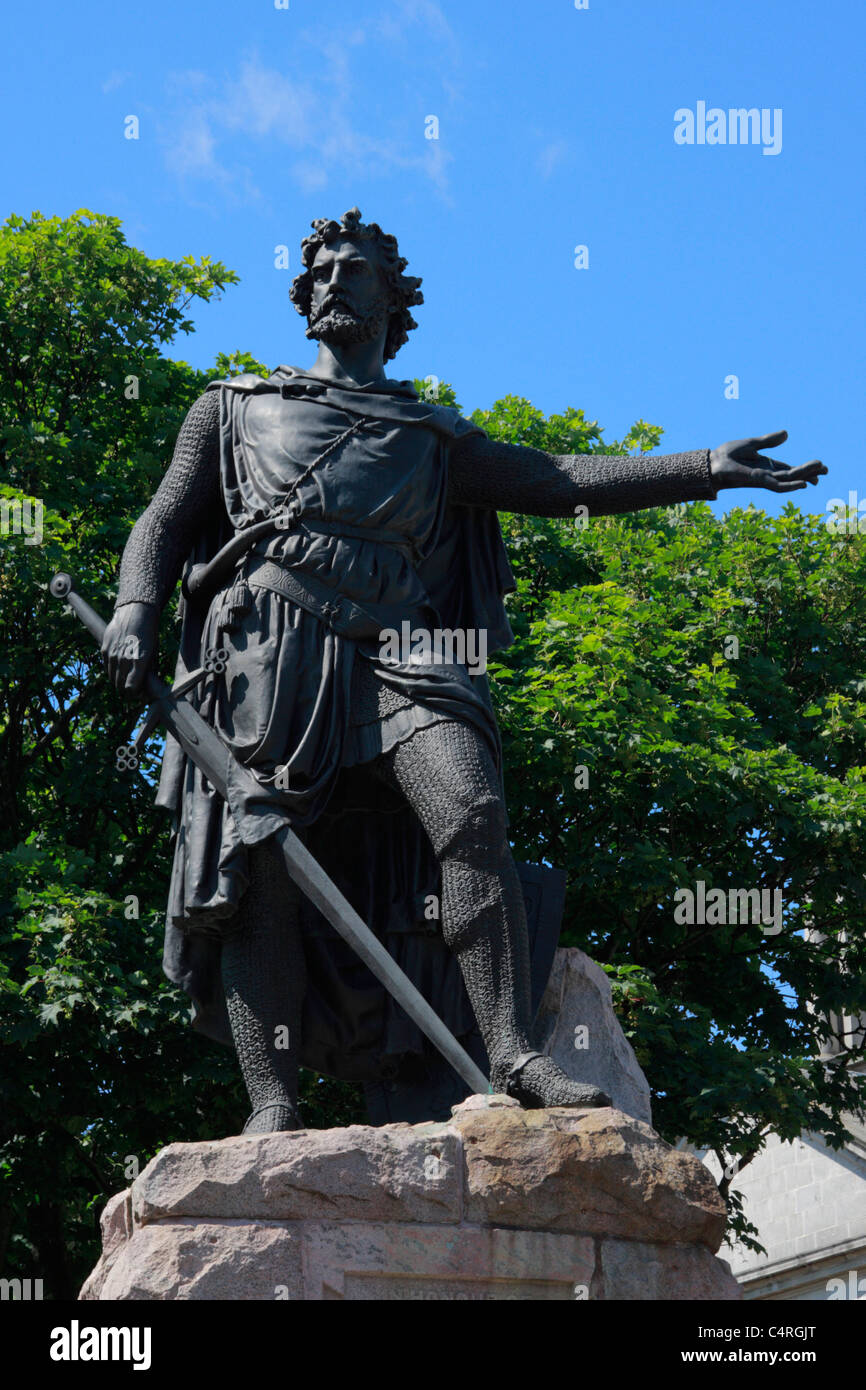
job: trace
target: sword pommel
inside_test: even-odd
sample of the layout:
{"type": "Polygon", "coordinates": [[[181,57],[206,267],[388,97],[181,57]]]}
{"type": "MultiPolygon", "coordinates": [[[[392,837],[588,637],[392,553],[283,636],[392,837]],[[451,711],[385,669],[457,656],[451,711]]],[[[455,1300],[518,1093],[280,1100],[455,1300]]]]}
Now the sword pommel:
{"type": "Polygon", "coordinates": [[[49,590],[52,596],[58,599],[66,599],[74,586],[71,578],[66,572],[57,572],[53,577],[49,585],[49,590]]]}

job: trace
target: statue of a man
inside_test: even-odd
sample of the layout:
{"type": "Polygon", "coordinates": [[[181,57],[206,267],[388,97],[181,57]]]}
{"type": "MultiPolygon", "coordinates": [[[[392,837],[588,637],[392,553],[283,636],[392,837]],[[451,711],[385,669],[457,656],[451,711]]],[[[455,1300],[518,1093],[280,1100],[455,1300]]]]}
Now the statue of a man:
{"type": "MultiPolygon", "coordinates": [[[[423,298],[393,238],[352,209],[340,221],[316,220],[290,295],[320,348],[310,370],[281,366],[268,380],[247,376],[212,384],[187,413],[166,475],[124,550],[116,609],[102,648],[116,688],[136,696],[155,655],[160,614],[186,565],[214,563],[230,544],[231,573],[216,571],[204,605],[183,598],[180,673],[211,660],[213,671],[198,708],[262,786],[262,798],[239,797],[233,812],[169,738],[159,798],[176,816],[176,842],[167,924],[166,971],[198,1000],[200,1028],[216,1037],[230,1030],[253,1107],[245,1133],[300,1129],[297,1101],[311,946],[302,933],[303,903],[273,845],[274,828],[287,821],[326,854],[370,925],[386,934],[430,881],[425,852],[439,877],[442,935],[456,962],[489,1058],[491,1085],[529,1107],[608,1103],[596,1088],[573,1081],[533,1046],[525,904],[508,843],[498,737],[485,676],[437,645],[437,634],[483,633],[490,651],[512,640],[502,598],[513,585],[495,511],[566,518],[582,505],[594,516],[717,496],[719,489],[750,485],[791,492],[827,470],[817,461],[792,469],[757,452],[785,440],[785,433],[663,457],[558,456],[493,441],[455,410],[420,400],[411,383],[387,378],[384,368],[416,325],[409,310],[423,298]],[[413,633],[412,649],[394,644],[393,633],[413,633]]],[[[339,1044],[341,983],[318,1010],[333,1015],[334,1054],[352,1055],[352,1037],[339,1044]]]]}

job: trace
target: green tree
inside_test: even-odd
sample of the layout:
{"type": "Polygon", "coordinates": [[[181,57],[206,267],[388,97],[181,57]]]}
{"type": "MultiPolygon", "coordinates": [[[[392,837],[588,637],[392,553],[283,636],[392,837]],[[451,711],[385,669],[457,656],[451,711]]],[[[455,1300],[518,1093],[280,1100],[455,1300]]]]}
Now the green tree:
{"type": "Polygon", "coordinates": [[[53,1297],[73,1297],[95,1249],[96,1221],[104,1196],[170,1137],[219,1134],[237,1115],[240,1099],[227,1058],[194,1046],[183,1003],[159,976],[159,919],[167,866],[164,819],[152,807],[155,754],[145,755],[141,778],[116,770],[115,752],[139,717],[108,690],[97,654],[75,620],[47,595],[47,582],[57,568],[81,574],[95,605],[109,612],[124,538],[161,476],[180,422],[209,376],[165,357],[164,347],[193,327],[186,313],[194,300],[209,301],[237,276],[211,259],[153,260],[126,244],[118,220],[81,211],[68,218],[11,217],[0,230],[0,487],[9,522],[42,508],[42,545],[8,524],[0,552],[0,906],[3,1068],[0,1086],[0,1265],[6,1273],[41,1276],[53,1297]]]}

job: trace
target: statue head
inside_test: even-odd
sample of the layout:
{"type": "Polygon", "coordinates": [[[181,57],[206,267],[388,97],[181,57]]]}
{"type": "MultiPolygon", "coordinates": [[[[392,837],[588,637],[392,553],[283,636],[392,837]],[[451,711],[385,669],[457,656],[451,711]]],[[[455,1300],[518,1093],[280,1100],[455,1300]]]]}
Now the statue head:
{"type": "Polygon", "coordinates": [[[312,224],[315,233],[302,241],[302,259],[305,269],[294,281],[289,295],[298,312],[309,320],[306,335],[332,345],[372,341],[386,328],[383,361],[392,359],[417,325],[409,309],[422,303],[421,279],[402,274],[408,262],[400,256],[396,237],[383,232],[377,223],[363,224],[359,208],[352,208],[338,221],[317,218],[312,224]]]}

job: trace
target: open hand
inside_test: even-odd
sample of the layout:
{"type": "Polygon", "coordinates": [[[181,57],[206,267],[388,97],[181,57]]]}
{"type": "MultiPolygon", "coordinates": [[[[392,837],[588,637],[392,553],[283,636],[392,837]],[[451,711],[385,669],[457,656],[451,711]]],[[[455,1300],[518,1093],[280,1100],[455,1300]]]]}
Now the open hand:
{"type": "Polygon", "coordinates": [[[791,467],[780,461],[762,456],[759,450],[773,448],[788,439],[787,431],[783,430],[763,436],[728,442],[710,452],[710,472],[716,490],[740,487],[760,487],[777,493],[802,489],[809,483],[816,484],[819,476],[827,473],[827,469],[820,460],[813,460],[797,467],[791,467]]]}

